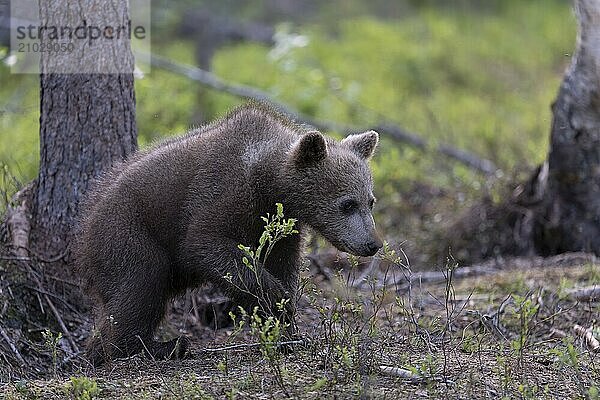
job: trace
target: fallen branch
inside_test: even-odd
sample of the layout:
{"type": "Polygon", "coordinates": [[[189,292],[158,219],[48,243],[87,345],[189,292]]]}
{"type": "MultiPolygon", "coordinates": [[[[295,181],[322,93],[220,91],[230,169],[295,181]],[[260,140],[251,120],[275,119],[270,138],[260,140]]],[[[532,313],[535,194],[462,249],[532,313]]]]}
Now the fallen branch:
{"type": "Polygon", "coordinates": [[[398,377],[410,380],[414,382],[422,382],[426,379],[420,374],[410,370],[397,367],[388,366],[380,365],[379,370],[382,374],[390,376],[398,377]]]}
{"type": "MultiPolygon", "coordinates": [[[[152,66],[181,75],[212,89],[246,99],[250,99],[269,102],[285,113],[293,117],[299,122],[307,124],[323,130],[345,132],[360,132],[368,129],[340,124],[330,121],[319,121],[298,113],[285,104],[275,99],[267,93],[250,86],[227,82],[210,72],[193,66],[181,64],[154,54],[136,54],[137,58],[149,62],[152,66]]],[[[424,151],[432,149],[477,171],[489,175],[494,174],[498,169],[492,162],[465,151],[446,144],[432,145],[425,139],[417,135],[410,133],[399,127],[389,122],[384,122],[374,128],[381,134],[386,135],[394,139],[418,148],[424,151]]]]}
{"type": "Polygon", "coordinates": [[[30,257],[22,256],[0,256],[0,260],[7,261],[19,261],[26,262],[31,261],[31,258],[30,257]]]}
{"type": "MultiPolygon", "coordinates": [[[[572,253],[565,253],[550,257],[519,257],[486,261],[482,263],[458,268],[453,271],[453,279],[461,279],[470,277],[490,275],[499,271],[524,270],[535,268],[558,268],[567,266],[580,265],[590,263],[594,265],[600,264],[600,259],[593,254],[585,253],[576,252],[572,253]]],[[[411,283],[437,283],[446,281],[446,276],[444,272],[438,271],[425,271],[409,275],[411,283]]],[[[405,290],[408,283],[398,279],[397,284],[405,284],[397,286],[399,291],[405,290]]],[[[590,291],[590,295],[596,299],[600,298],[599,291],[590,291]]],[[[596,290],[600,290],[600,286],[596,285],[596,290]]]]}
{"type": "MultiPolygon", "coordinates": [[[[489,175],[495,174],[498,169],[490,160],[480,158],[473,154],[446,144],[439,144],[432,149],[471,168],[489,175]]],[[[425,151],[431,147],[427,140],[421,137],[406,131],[400,127],[389,123],[385,123],[376,126],[374,129],[380,133],[387,135],[394,139],[425,151]]]]}
{"type": "Polygon", "coordinates": [[[583,338],[586,344],[592,352],[597,352],[600,350],[600,343],[594,336],[592,327],[587,329],[581,326],[576,324],[573,328],[574,332],[580,337],[583,338]]]}
{"type": "MultiPolygon", "coordinates": [[[[70,344],[74,352],[76,353],[80,352],[80,350],[73,338],[73,336],[64,323],[58,311],[50,299],[48,295],[43,294],[44,299],[49,306],[66,338],[70,344]]],[[[40,290],[42,290],[41,288],[40,286],[40,290]]]]}
{"type": "MultiPolygon", "coordinates": [[[[393,282],[398,292],[403,292],[409,289],[413,284],[432,283],[439,283],[446,282],[447,276],[444,272],[436,271],[426,271],[408,275],[408,279],[405,277],[401,277],[395,282],[393,282]]],[[[453,272],[453,279],[462,279],[470,277],[490,275],[498,271],[498,269],[491,265],[483,264],[485,265],[477,265],[457,268],[453,272]]]]}
{"type": "MultiPolygon", "coordinates": [[[[219,352],[235,350],[242,350],[250,348],[257,348],[265,344],[261,343],[250,343],[246,344],[239,344],[221,347],[215,348],[205,348],[200,350],[200,352],[214,353],[219,352]]],[[[306,344],[305,340],[294,340],[290,341],[276,342],[272,344],[277,347],[283,346],[302,345],[306,344]]]]}
{"type": "Polygon", "coordinates": [[[407,369],[396,367],[381,365],[378,367],[381,374],[390,376],[402,378],[408,380],[413,383],[422,383],[428,380],[440,382],[451,385],[456,383],[447,379],[436,377],[430,377],[407,369]]]}
{"type": "Polygon", "coordinates": [[[25,365],[25,361],[18,350],[14,344],[10,339],[10,338],[1,326],[0,327],[0,334],[2,337],[7,343],[12,352],[14,353],[16,358],[18,359],[21,365],[21,366],[25,365]]]}
{"type": "Polygon", "coordinates": [[[582,302],[588,302],[600,300],[600,285],[594,285],[594,286],[577,289],[573,289],[568,292],[569,297],[575,300],[582,302]]]}

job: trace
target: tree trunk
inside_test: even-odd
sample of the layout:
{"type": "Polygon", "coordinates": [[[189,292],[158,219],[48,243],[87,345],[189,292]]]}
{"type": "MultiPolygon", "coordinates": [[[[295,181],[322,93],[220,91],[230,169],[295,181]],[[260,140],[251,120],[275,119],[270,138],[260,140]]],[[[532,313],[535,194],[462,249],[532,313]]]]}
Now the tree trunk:
{"type": "Polygon", "coordinates": [[[436,256],[440,261],[445,260],[449,246],[454,256],[462,262],[469,263],[492,257],[512,255],[552,255],[568,252],[592,252],[600,256],[600,0],[575,0],[575,9],[579,25],[577,47],[571,64],[567,70],[553,106],[553,119],[548,159],[532,175],[528,181],[518,186],[509,198],[498,204],[490,199],[483,199],[481,203],[472,208],[448,229],[436,256]]]}
{"type": "Polygon", "coordinates": [[[570,251],[590,251],[600,255],[600,0],[576,0],[575,8],[579,23],[577,49],[570,67],[565,74],[557,99],[553,105],[553,119],[550,149],[547,165],[540,170],[547,173],[542,176],[544,184],[540,186],[543,202],[542,212],[534,228],[534,240],[538,251],[542,254],[554,254],[570,251]]]}
{"type": "MultiPolygon", "coordinates": [[[[32,227],[31,245],[40,253],[50,257],[65,251],[77,213],[78,205],[91,180],[115,162],[129,155],[136,149],[137,143],[133,73],[134,64],[129,40],[98,40],[90,44],[75,41],[75,51],[68,56],[42,52],[41,69],[40,162],[39,175],[32,188],[31,201],[32,227]]],[[[65,0],[40,0],[41,26],[68,26],[75,27],[84,24],[101,26],[125,26],[129,19],[127,0],[84,0],[77,2],[65,0]]],[[[42,42],[52,40],[43,36],[42,42]]]]}

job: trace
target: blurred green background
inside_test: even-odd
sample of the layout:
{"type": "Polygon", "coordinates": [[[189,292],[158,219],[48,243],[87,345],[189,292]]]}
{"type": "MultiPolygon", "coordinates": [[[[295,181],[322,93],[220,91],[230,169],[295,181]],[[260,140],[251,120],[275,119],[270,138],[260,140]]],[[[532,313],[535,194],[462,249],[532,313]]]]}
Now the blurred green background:
{"type": "MultiPolygon", "coordinates": [[[[384,137],[373,165],[381,224],[386,234],[398,238],[417,236],[418,224],[423,241],[428,235],[426,225],[440,222],[483,196],[495,196],[507,183],[521,178],[546,156],[551,118],[550,107],[574,48],[576,25],[568,0],[374,1],[348,0],[330,1],[167,1],[153,1],[152,52],[181,63],[196,65],[196,38],[181,33],[181,20],[194,9],[229,19],[257,23],[275,28],[278,38],[274,47],[246,41],[217,48],[210,70],[227,81],[255,86],[302,113],[313,117],[367,128],[387,119],[435,143],[448,143],[493,161],[502,171],[494,181],[436,153],[419,150],[384,137]]],[[[140,146],[145,146],[161,137],[182,133],[191,126],[218,117],[242,101],[235,97],[203,88],[184,77],[139,63],[138,67],[144,74],[136,79],[137,113],[140,146]]],[[[32,75],[12,75],[4,62],[0,66],[0,164],[23,183],[35,177],[38,164],[39,77],[32,75]]],[[[337,136],[348,132],[329,132],[337,136]]]]}

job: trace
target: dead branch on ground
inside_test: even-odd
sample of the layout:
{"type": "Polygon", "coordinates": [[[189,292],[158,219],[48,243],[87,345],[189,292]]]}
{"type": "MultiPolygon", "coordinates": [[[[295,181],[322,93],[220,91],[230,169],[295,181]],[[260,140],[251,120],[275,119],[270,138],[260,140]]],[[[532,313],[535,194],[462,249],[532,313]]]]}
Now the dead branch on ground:
{"type": "Polygon", "coordinates": [[[586,344],[591,351],[596,352],[600,350],[600,343],[594,336],[592,327],[587,329],[581,326],[576,324],[573,328],[574,332],[585,341],[586,344]]]}
{"type": "Polygon", "coordinates": [[[578,301],[583,302],[587,302],[600,300],[600,285],[594,285],[594,286],[570,290],[568,294],[572,298],[578,301]]]}

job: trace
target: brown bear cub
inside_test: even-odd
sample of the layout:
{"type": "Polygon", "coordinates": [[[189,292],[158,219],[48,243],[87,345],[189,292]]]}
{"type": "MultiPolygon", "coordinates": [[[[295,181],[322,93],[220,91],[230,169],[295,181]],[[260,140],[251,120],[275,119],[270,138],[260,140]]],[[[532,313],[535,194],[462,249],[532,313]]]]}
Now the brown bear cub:
{"type": "MultiPolygon", "coordinates": [[[[372,178],[367,163],[378,142],[378,134],[373,131],[350,136],[340,142],[301,127],[264,105],[252,104],[236,109],[224,119],[136,154],[113,168],[98,181],[83,205],[74,254],[77,265],[98,308],[97,331],[89,345],[89,356],[94,364],[144,351],[156,358],[181,357],[185,351],[184,341],[156,342],[153,336],[164,315],[167,302],[187,289],[211,282],[248,310],[252,309],[255,298],[248,293],[255,293],[260,285],[273,305],[285,298],[292,299],[296,293],[302,253],[302,232],[308,227],[313,228],[339,249],[356,255],[373,256],[382,246],[371,212],[374,203],[372,178]],[[283,203],[285,217],[297,219],[296,227],[300,234],[292,235],[278,242],[266,261],[259,282],[242,262],[243,255],[238,245],[257,245],[264,227],[261,217],[274,212],[276,203],[283,203]]],[[[289,301],[284,315],[293,320],[293,301],[289,301]]]]}

